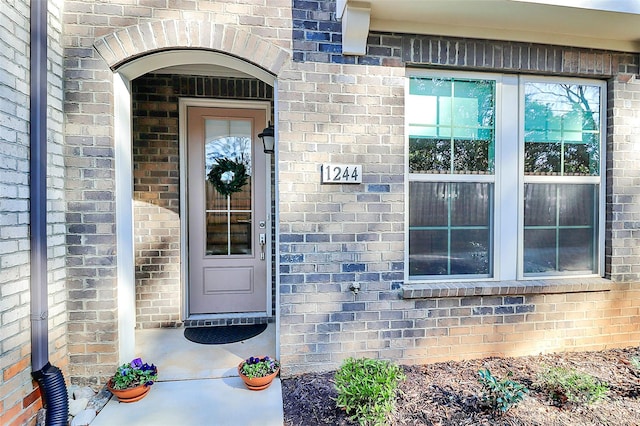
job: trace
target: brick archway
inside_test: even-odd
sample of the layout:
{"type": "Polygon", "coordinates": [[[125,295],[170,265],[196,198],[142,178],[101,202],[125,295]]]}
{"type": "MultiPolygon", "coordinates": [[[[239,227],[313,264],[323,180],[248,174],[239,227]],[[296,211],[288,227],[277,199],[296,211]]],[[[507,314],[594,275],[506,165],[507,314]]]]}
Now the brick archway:
{"type": "Polygon", "coordinates": [[[166,21],[148,22],[124,28],[99,39],[94,43],[94,47],[99,54],[114,71],[124,64],[143,55],[161,51],[177,49],[204,49],[229,55],[240,58],[261,68],[277,76],[281,68],[290,56],[289,52],[277,45],[267,40],[233,25],[199,21],[165,20],[166,21]]]}
{"type": "MultiPolygon", "coordinates": [[[[135,337],[135,293],[133,223],[131,142],[132,138],[131,117],[131,80],[149,72],[172,65],[211,64],[238,70],[263,81],[277,89],[277,77],[291,56],[289,52],[271,41],[250,33],[239,27],[233,25],[194,21],[169,20],[140,24],[122,29],[98,39],[94,44],[95,49],[113,71],[115,174],[116,227],[118,310],[118,352],[121,363],[134,357],[135,337]]],[[[276,347],[279,348],[279,338],[276,332],[276,347]]],[[[280,325],[276,316],[276,329],[280,325]]]]}

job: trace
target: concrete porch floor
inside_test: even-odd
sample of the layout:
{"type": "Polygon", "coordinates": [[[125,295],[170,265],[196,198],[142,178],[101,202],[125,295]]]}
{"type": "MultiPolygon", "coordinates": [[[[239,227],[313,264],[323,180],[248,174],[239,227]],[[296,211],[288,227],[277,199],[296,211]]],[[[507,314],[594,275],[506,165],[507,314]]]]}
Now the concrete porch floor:
{"type": "Polygon", "coordinates": [[[251,355],[266,355],[275,356],[275,325],[270,323],[265,332],[249,340],[225,345],[200,345],[187,340],[183,335],[184,329],[163,329],[141,330],[136,332],[136,354],[146,362],[153,363],[158,367],[159,379],[145,398],[135,403],[119,403],[114,396],[93,421],[90,426],[108,426],[120,424],[147,426],[211,425],[232,426],[258,425],[263,426],[283,426],[282,390],[279,378],[266,390],[257,392],[246,389],[237,373],[237,364],[251,355]]]}

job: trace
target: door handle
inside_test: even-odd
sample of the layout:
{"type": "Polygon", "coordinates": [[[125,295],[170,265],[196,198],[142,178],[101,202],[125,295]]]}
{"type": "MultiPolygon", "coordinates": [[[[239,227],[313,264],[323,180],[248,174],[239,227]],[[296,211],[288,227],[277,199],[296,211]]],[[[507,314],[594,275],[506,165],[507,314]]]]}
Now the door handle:
{"type": "Polygon", "coordinates": [[[265,260],[265,251],[266,239],[266,235],[265,233],[261,233],[260,235],[259,233],[259,242],[261,249],[260,259],[263,260],[265,260]]]}

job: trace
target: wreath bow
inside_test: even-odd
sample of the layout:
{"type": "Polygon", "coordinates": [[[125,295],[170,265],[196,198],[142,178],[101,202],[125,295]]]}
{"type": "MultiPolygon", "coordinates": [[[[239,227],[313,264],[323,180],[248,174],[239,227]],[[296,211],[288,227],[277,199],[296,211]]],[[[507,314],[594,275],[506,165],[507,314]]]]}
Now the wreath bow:
{"type": "Polygon", "coordinates": [[[227,196],[233,193],[241,191],[242,187],[247,184],[248,178],[244,162],[232,160],[228,158],[220,158],[208,174],[208,179],[220,194],[227,196]]]}

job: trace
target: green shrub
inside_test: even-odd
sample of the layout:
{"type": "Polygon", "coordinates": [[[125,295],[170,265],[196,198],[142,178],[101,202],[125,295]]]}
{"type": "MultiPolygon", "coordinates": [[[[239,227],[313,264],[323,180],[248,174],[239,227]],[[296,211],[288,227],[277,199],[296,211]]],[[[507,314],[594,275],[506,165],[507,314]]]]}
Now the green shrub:
{"type": "Polygon", "coordinates": [[[630,361],[631,364],[635,369],[640,370],[640,358],[638,357],[632,357],[630,361]]]}
{"type": "Polygon", "coordinates": [[[588,404],[596,402],[604,397],[608,390],[607,384],[600,381],[588,374],[579,372],[573,369],[568,369],[560,367],[547,368],[538,378],[538,385],[542,390],[546,391],[551,399],[555,402],[561,405],[567,402],[588,404]]]}
{"type": "Polygon", "coordinates": [[[528,389],[523,385],[508,379],[512,374],[510,371],[505,379],[500,380],[493,376],[488,369],[478,370],[479,380],[483,387],[482,401],[493,409],[503,414],[523,400],[526,393],[528,393],[528,389]]]}
{"type": "Polygon", "coordinates": [[[386,425],[389,414],[394,410],[397,390],[400,381],[405,380],[405,375],[400,367],[387,361],[370,359],[360,359],[348,358],[342,365],[335,375],[335,386],[338,392],[337,406],[344,409],[352,421],[358,421],[360,425],[386,425]]]}

